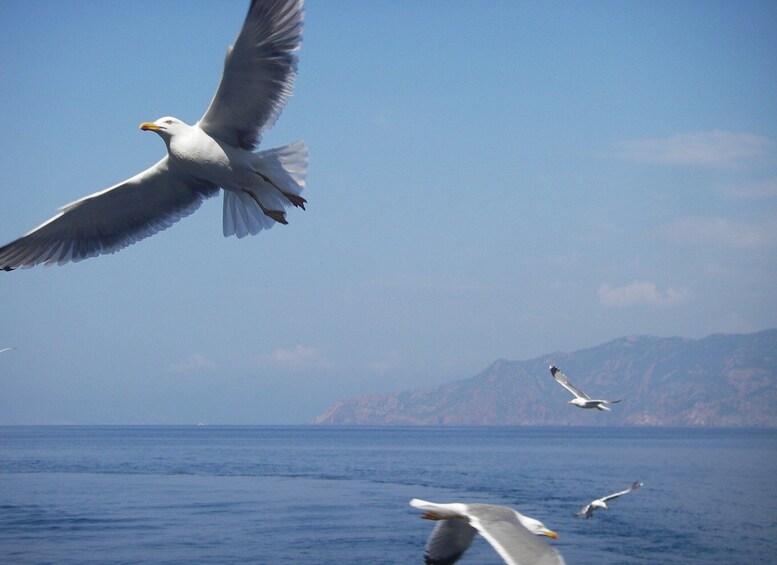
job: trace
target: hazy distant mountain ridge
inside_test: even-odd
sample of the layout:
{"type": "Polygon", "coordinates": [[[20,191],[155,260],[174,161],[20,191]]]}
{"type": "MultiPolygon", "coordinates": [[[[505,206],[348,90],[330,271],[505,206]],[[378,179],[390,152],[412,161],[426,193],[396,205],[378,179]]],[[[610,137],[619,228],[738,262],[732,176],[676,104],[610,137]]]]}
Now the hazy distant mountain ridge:
{"type": "Polygon", "coordinates": [[[387,394],[371,394],[341,402],[313,421],[318,424],[383,425],[390,424],[427,425],[620,425],[777,427],[777,328],[751,334],[715,334],[699,340],[642,336],[623,337],[598,346],[569,353],[554,353],[526,361],[499,360],[475,377],[434,387],[387,394]],[[549,364],[556,364],[573,383],[593,397],[609,399],[626,398],[609,413],[578,409],[566,403],[572,396],[554,381],[548,369],[549,364]]]}

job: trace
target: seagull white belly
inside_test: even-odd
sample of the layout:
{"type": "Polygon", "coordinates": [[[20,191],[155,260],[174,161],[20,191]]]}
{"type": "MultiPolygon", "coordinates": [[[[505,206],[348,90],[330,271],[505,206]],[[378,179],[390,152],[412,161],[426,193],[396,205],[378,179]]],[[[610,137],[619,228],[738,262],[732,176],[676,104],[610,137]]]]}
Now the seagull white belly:
{"type": "Polygon", "coordinates": [[[180,136],[171,141],[169,150],[171,161],[185,173],[200,179],[205,180],[227,190],[239,191],[256,183],[257,177],[256,173],[250,163],[253,153],[249,151],[218,142],[200,129],[195,127],[190,135],[180,136]]]}

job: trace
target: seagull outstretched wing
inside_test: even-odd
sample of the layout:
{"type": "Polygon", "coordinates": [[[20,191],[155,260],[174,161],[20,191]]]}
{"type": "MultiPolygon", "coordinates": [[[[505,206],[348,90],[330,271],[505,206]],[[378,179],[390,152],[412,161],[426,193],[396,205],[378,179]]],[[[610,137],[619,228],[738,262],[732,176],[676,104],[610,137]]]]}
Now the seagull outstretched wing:
{"type": "Polygon", "coordinates": [[[199,126],[210,135],[231,145],[249,150],[254,149],[260,140],[262,132],[274,124],[291,94],[297,67],[297,55],[302,39],[303,0],[277,0],[261,1],[253,0],[242,28],[235,42],[227,51],[221,82],[209,107],[199,122],[199,126]]]}
{"type": "Polygon", "coordinates": [[[555,380],[562,386],[570,392],[577,398],[581,398],[583,399],[590,400],[590,397],[582,391],[573,385],[564,374],[555,366],[551,365],[550,370],[555,380]]]}
{"type": "Polygon", "coordinates": [[[639,481],[636,481],[626,489],[613,493],[599,499],[605,502],[609,500],[614,499],[621,496],[629,493],[643,486],[643,483],[639,481]]]}
{"type": "Polygon", "coordinates": [[[18,239],[0,248],[0,269],[7,270],[31,267],[38,264],[50,265],[78,261],[101,254],[112,253],[167,228],[180,219],[194,212],[204,200],[218,193],[218,187],[200,180],[183,178],[169,170],[167,156],[147,170],[117,185],[82,198],[61,208],[58,214],[18,239]]]}

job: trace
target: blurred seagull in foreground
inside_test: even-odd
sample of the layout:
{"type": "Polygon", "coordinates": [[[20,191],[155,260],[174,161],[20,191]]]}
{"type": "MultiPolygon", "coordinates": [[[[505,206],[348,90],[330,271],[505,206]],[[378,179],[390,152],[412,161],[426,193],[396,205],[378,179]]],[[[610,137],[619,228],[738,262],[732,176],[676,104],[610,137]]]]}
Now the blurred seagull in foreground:
{"type": "Polygon", "coordinates": [[[619,403],[623,399],[613,400],[592,399],[582,391],[573,385],[559,369],[552,365],[550,367],[551,373],[556,381],[576,397],[572,400],[568,401],[568,403],[584,409],[596,408],[601,411],[611,411],[606,405],[609,404],[619,403]]]}
{"type": "MultiPolygon", "coordinates": [[[[196,210],[204,200],[218,194],[220,188],[224,189],[223,212],[223,234],[240,238],[271,227],[276,223],[286,224],[285,208],[292,206],[303,208],[306,202],[301,196],[307,172],[307,148],[301,141],[278,148],[253,153],[263,132],[274,124],[290,96],[296,73],[297,55],[301,40],[303,11],[302,0],[253,0],[237,39],[227,52],[220,84],[204,116],[193,127],[172,116],[141,124],[140,129],[157,133],[166,144],[168,155],[148,169],[123,182],[64,206],[59,213],[24,236],[0,248],[0,269],[9,270],[43,264],[62,264],[116,251],[165,229],[196,210]]],[[[176,80],[175,73],[171,72],[167,80],[176,80]]]]}
{"type": "Polygon", "coordinates": [[[540,540],[537,536],[545,536],[556,539],[558,535],[544,526],[540,521],[523,515],[509,507],[500,505],[451,503],[439,504],[418,499],[412,499],[409,504],[424,511],[422,518],[438,521],[425,544],[424,558],[426,565],[450,565],[458,561],[471,544],[476,532],[480,533],[491,545],[508,565],[564,565],[564,560],[555,548],[540,540]]]}
{"type": "Polygon", "coordinates": [[[593,516],[595,510],[599,508],[606,509],[608,508],[606,501],[611,500],[633,491],[643,486],[643,483],[639,481],[635,481],[629,488],[606,496],[595,500],[584,506],[575,516],[580,517],[589,518],[593,516]]]}

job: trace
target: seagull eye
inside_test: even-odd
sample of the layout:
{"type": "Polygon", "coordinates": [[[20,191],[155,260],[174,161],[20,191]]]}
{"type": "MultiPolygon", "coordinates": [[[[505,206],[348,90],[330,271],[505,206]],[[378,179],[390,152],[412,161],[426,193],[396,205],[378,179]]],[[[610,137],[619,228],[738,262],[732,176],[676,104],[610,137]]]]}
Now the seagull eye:
{"type": "Polygon", "coordinates": [[[169,119],[165,121],[166,124],[171,125],[173,122],[174,121],[169,119]]]}

